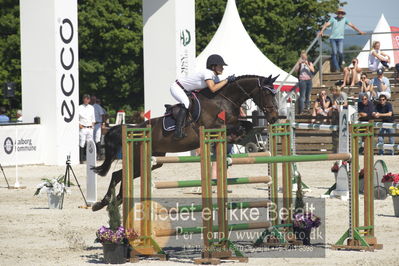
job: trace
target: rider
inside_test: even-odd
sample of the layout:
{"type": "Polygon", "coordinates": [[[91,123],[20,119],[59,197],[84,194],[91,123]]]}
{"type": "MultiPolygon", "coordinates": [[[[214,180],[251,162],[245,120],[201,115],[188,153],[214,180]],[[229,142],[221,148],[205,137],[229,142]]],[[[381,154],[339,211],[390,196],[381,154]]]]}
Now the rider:
{"type": "Polygon", "coordinates": [[[227,66],[222,57],[217,54],[213,54],[208,57],[206,64],[206,69],[188,76],[179,78],[171,85],[170,90],[173,97],[182,105],[177,115],[176,120],[176,126],[175,133],[173,139],[180,139],[186,137],[182,130],[184,126],[185,122],[186,115],[189,107],[190,102],[188,97],[186,93],[196,90],[200,90],[205,88],[209,88],[213,93],[224,87],[228,82],[232,82],[236,79],[234,75],[227,77],[227,79],[220,81],[218,75],[222,74],[224,69],[223,66],[227,66]]]}

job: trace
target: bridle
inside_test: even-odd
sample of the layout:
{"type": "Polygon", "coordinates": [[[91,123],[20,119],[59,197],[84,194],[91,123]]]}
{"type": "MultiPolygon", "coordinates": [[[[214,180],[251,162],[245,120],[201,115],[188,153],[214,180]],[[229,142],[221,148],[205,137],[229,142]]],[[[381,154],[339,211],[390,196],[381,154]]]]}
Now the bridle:
{"type": "MultiPolygon", "coordinates": [[[[266,89],[270,91],[270,93],[275,93],[273,88],[266,86],[262,86],[260,80],[260,78],[258,78],[258,87],[254,88],[251,92],[247,93],[243,87],[237,82],[236,83],[236,84],[238,87],[248,98],[253,100],[254,102],[254,98],[255,98],[253,94],[254,91],[259,88],[259,97],[260,101],[259,106],[262,110],[264,113],[269,112],[269,110],[273,111],[276,107],[275,105],[269,106],[263,106],[263,90],[266,89]]],[[[224,97],[238,107],[240,107],[235,103],[223,95],[223,97],[224,97]]]]}

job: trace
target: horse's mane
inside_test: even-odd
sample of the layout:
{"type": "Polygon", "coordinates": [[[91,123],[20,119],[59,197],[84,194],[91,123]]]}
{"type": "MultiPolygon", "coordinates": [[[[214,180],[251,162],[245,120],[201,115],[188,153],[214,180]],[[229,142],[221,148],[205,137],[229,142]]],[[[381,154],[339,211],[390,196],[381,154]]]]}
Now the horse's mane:
{"type": "MultiPolygon", "coordinates": [[[[206,88],[199,91],[199,93],[203,95],[208,98],[212,98],[219,94],[220,93],[227,87],[232,84],[230,83],[228,83],[225,85],[220,89],[216,92],[215,93],[211,92],[209,88],[206,88]]],[[[235,81],[238,81],[243,79],[252,78],[265,78],[265,77],[257,75],[240,75],[242,76],[237,76],[235,81]]]]}

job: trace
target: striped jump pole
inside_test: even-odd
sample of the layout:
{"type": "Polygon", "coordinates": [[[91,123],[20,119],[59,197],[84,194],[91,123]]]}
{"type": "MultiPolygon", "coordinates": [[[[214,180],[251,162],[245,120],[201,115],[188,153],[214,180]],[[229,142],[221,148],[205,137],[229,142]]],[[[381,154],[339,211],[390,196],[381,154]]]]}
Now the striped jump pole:
{"type": "MultiPolygon", "coordinates": [[[[156,182],[155,184],[155,188],[160,189],[180,188],[195,187],[201,187],[202,185],[201,180],[184,180],[182,181],[174,181],[156,182]]],[[[230,185],[253,184],[260,183],[268,183],[271,181],[271,177],[267,176],[261,176],[257,177],[246,177],[228,178],[227,180],[227,184],[230,185]]],[[[216,186],[217,184],[217,180],[212,178],[211,182],[211,186],[216,186]]]]}
{"type": "Polygon", "coordinates": [[[292,123],[291,126],[296,129],[309,129],[324,131],[338,131],[338,125],[332,125],[318,124],[300,123],[292,123]]]}
{"type": "Polygon", "coordinates": [[[389,123],[379,122],[375,122],[374,124],[374,128],[384,128],[399,129],[399,123],[389,123]]]}
{"type": "Polygon", "coordinates": [[[377,143],[375,147],[379,149],[386,150],[399,150],[399,144],[385,144],[379,143],[378,145],[377,143]]]}
{"type": "Polygon", "coordinates": [[[299,162],[323,161],[347,160],[351,160],[351,153],[338,153],[336,154],[323,154],[301,155],[275,156],[267,157],[263,157],[241,158],[232,158],[227,160],[233,164],[253,164],[272,163],[276,163],[299,162]]]}
{"type": "MultiPolygon", "coordinates": [[[[169,156],[165,157],[152,157],[153,164],[157,164],[174,163],[188,163],[201,162],[201,156],[169,156]]],[[[264,157],[271,156],[270,152],[266,151],[266,152],[251,153],[235,154],[230,155],[230,157],[235,158],[257,157],[264,157]]]]}
{"type": "MultiPolygon", "coordinates": [[[[165,214],[172,214],[184,212],[186,213],[195,212],[201,212],[204,206],[200,205],[196,205],[192,204],[193,205],[186,205],[168,208],[158,208],[155,210],[156,214],[160,215],[165,214]]],[[[271,205],[271,201],[267,200],[262,200],[264,201],[242,202],[228,202],[227,205],[227,209],[236,209],[257,208],[266,208],[270,206],[271,205]]],[[[218,209],[218,208],[217,204],[213,204],[213,209],[218,209]]]]}

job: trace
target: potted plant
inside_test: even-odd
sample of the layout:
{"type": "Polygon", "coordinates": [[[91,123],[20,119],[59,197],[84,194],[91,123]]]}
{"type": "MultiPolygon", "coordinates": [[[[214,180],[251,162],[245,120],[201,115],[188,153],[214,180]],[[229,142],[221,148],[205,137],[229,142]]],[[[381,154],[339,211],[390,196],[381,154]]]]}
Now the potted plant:
{"type": "Polygon", "coordinates": [[[394,213],[396,217],[399,217],[399,186],[398,188],[399,180],[399,175],[397,174],[396,174],[393,180],[392,186],[390,187],[389,188],[389,194],[392,196],[394,208],[394,213]]]}
{"type": "Polygon", "coordinates": [[[138,238],[137,233],[133,230],[126,230],[121,224],[121,217],[118,203],[115,194],[115,190],[113,189],[110,201],[107,207],[107,209],[109,220],[109,227],[102,226],[97,230],[96,235],[97,236],[96,241],[102,244],[103,246],[104,259],[106,263],[117,264],[121,264],[125,263],[128,257],[129,244],[129,240],[133,240],[138,238]]]}
{"type": "Polygon", "coordinates": [[[388,173],[384,175],[381,181],[384,185],[387,190],[389,190],[389,189],[394,183],[398,183],[399,181],[399,174],[388,173]]]}
{"type": "Polygon", "coordinates": [[[305,203],[304,205],[303,197],[301,175],[298,175],[298,188],[296,192],[295,210],[293,220],[293,230],[295,234],[296,239],[302,241],[304,245],[310,245],[310,235],[312,228],[316,228],[320,226],[321,222],[320,218],[310,211],[304,209],[305,203]]]}
{"type": "Polygon", "coordinates": [[[64,176],[59,176],[61,177],[49,179],[51,178],[43,178],[41,179],[43,182],[37,185],[34,195],[38,195],[44,193],[42,192],[47,192],[49,208],[52,209],[61,209],[62,207],[62,203],[64,195],[64,193],[69,193],[64,183],[64,176]]]}

